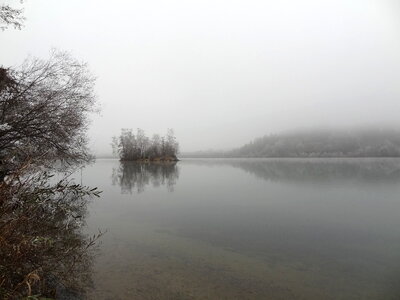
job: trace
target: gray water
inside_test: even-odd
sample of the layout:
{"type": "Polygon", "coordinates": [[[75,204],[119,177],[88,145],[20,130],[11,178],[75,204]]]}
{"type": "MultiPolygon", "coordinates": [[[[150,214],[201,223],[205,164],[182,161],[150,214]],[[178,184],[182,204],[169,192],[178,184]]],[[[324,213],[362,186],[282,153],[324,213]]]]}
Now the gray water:
{"type": "Polygon", "coordinates": [[[400,159],[269,159],[193,160],[187,159],[174,164],[155,164],[121,163],[116,160],[100,160],[83,170],[82,179],[85,185],[96,186],[103,191],[102,197],[93,201],[89,206],[88,227],[90,232],[96,232],[98,228],[108,231],[103,237],[95,262],[93,278],[94,287],[90,294],[91,299],[400,299],[400,159]]]}

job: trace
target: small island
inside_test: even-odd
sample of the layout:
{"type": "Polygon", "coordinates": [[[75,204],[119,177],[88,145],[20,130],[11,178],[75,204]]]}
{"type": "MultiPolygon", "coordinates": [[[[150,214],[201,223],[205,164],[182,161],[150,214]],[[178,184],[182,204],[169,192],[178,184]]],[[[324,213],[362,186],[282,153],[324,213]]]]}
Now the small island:
{"type": "Polygon", "coordinates": [[[179,160],[177,157],[179,145],[172,129],[168,129],[166,136],[160,136],[159,134],[155,134],[150,138],[146,136],[143,129],[138,128],[135,135],[132,129],[122,129],[119,137],[114,137],[112,144],[114,154],[118,155],[121,161],[152,162],[175,162],[179,160]]]}

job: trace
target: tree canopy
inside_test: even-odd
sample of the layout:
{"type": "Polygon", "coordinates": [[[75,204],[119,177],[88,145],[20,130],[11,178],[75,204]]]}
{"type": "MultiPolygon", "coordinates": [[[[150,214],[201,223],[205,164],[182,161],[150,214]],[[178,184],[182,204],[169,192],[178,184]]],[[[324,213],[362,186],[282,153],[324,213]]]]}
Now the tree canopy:
{"type": "Polygon", "coordinates": [[[142,129],[138,128],[135,136],[132,129],[122,129],[120,137],[114,137],[112,145],[114,153],[118,154],[122,161],[149,160],[177,160],[177,156],[179,148],[179,145],[172,129],[168,129],[166,136],[162,137],[156,133],[151,139],[147,137],[142,129]]]}
{"type": "Polygon", "coordinates": [[[86,64],[78,62],[67,53],[53,50],[48,60],[33,58],[27,59],[19,69],[10,69],[0,68],[0,157],[2,169],[7,168],[6,163],[29,160],[32,162],[58,159],[67,162],[78,162],[88,160],[86,129],[88,122],[88,113],[93,111],[96,99],[94,93],[94,79],[89,72],[86,64]]]}

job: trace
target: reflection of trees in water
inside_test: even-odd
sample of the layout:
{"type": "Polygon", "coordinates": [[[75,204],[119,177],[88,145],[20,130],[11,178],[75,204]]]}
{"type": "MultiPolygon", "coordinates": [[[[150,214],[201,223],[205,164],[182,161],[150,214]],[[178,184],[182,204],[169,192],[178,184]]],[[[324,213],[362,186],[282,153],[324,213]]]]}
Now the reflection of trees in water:
{"type": "Polygon", "coordinates": [[[242,169],[259,177],[267,180],[284,181],[311,182],[316,182],[336,180],[353,180],[365,182],[378,181],[400,181],[400,164],[386,161],[364,161],[360,160],[330,161],[313,161],[309,160],[301,161],[289,161],[273,161],[264,163],[244,162],[233,165],[242,169]]]}
{"type": "Polygon", "coordinates": [[[306,182],[339,181],[354,180],[362,182],[376,182],[380,181],[389,182],[400,182],[400,159],[375,159],[361,158],[359,159],[258,159],[228,159],[209,161],[203,161],[198,163],[213,165],[217,164],[222,165],[227,165],[238,168],[255,175],[260,178],[271,181],[287,181],[306,182]]]}
{"type": "Polygon", "coordinates": [[[9,184],[4,182],[0,185],[0,299],[18,299],[28,296],[38,295],[58,299],[79,299],[84,296],[85,290],[91,283],[91,268],[95,249],[93,247],[98,236],[89,237],[82,232],[87,212],[87,196],[97,194],[96,191],[63,181],[53,184],[49,184],[49,178],[46,174],[28,180],[9,184]]]}
{"type": "Polygon", "coordinates": [[[143,192],[146,186],[150,184],[155,187],[163,185],[167,186],[168,190],[172,191],[179,177],[179,172],[176,162],[142,163],[138,162],[121,162],[119,168],[114,169],[112,177],[114,186],[116,184],[120,185],[123,193],[131,193],[136,190],[139,193],[143,192]]]}

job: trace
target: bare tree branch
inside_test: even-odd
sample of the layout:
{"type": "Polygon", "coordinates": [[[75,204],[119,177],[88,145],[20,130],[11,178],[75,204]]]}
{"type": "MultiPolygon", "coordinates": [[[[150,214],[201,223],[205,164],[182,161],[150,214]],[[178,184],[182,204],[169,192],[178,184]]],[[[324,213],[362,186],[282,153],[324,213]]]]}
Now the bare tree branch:
{"type": "Polygon", "coordinates": [[[26,156],[43,159],[44,153],[47,160],[59,159],[68,162],[80,162],[88,160],[86,129],[88,125],[88,113],[95,111],[94,78],[89,72],[86,64],[78,62],[67,53],[53,50],[49,59],[45,60],[33,58],[27,59],[18,70],[0,68],[0,160],[5,160],[14,157],[26,156]]]}
{"type": "Polygon", "coordinates": [[[0,5],[0,29],[3,30],[7,29],[10,25],[16,29],[21,29],[23,25],[25,18],[23,15],[23,9],[17,9],[13,8],[9,5],[2,5],[4,4],[0,5]]]}

